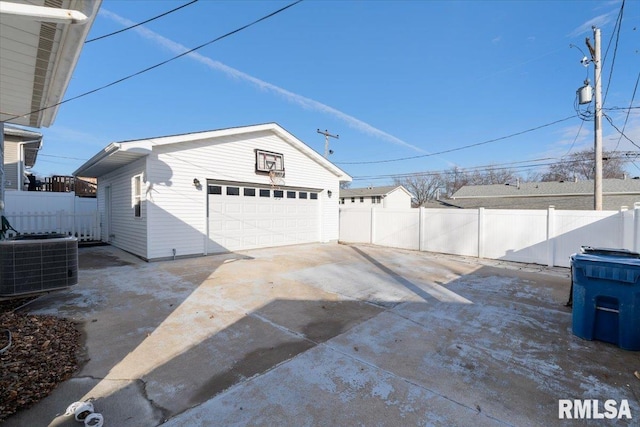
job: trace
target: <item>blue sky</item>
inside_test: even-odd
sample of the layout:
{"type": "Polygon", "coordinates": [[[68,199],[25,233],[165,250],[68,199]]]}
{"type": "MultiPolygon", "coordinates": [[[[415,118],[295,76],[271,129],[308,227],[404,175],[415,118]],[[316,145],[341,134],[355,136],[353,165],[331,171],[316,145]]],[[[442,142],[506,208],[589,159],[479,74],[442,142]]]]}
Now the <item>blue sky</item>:
{"type": "MultiPolygon", "coordinates": [[[[389,175],[541,160],[545,163],[593,145],[593,121],[581,121],[574,107],[576,92],[587,76],[593,81],[593,65],[585,68],[579,63],[586,51],[585,37],[593,39],[592,24],[601,28],[603,57],[613,37],[604,65],[605,108],[629,107],[640,70],[640,1],[626,1],[614,60],[616,42],[613,31],[622,1],[328,1],[306,0],[271,18],[184,57],[116,85],[60,106],[54,126],[41,129],[45,142],[34,169],[38,175],[69,174],[111,142],[271,122],[275,121],[321,154],[324,150],[324,137],[315,131],[319,128],[341,136],[330,140],[331,160],[355,178],[352,187],[387,184],[389,175]],[[567,118],[562,122],[514,137],[438,155],[433,154],[504,137],[567,118]],[[417,156],[423,157],[402,161],[366,163],[417,156]]],[[[290,2],[202,0],[136,29],[86,44],[65,96],[72,98],[168,59],[273,12],[290,2]]],[[[189,1],[104,1],[88,38],[116,31],[174,8],[189,1]]],[[[625,110],[605,110],[613,122],[626,136],[640,146],[640,90],[627,119],[625,110]]],[[[605,150],[639,151],[603,119],[603,142],[605,150]]],[[[633,175],[640,175],[640,158],[627,169],[633,175]]]]}

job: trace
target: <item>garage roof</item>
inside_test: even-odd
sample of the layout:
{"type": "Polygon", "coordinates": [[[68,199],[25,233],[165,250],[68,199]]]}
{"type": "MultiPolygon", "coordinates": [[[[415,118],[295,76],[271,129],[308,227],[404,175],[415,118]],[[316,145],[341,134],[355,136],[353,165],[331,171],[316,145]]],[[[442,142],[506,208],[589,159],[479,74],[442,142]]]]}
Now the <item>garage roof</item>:
{"type": "Polygon", "coordinates": [[[151,153],[154,146],[171,144],[217,138],[233,135],[239,135],[264,131],[270,131],[279,136],[293,146],[336,175],[340,181],[351,181],[351,177],[346,173],[312,149],[300,140],[276,123],[262,124],[183,134],[111,143],[103,150],[94,156],[73,172],[73,176],[98,177],[117,169],[151,153]]]}
{"type": "Polygon", "coordinates": [[[102,0],[14,0],[0,2],[0,121],[33,127],[48,127],[53,123],[58,109],[56,105],[61,102],[80,54],[86,37],[94,20],[102,0]]]}

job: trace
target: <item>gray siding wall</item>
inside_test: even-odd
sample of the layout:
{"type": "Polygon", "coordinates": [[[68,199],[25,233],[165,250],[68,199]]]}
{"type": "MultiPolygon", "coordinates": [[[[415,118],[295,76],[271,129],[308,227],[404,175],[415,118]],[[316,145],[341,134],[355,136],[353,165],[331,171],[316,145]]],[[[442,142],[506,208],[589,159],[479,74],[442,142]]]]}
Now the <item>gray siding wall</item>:
{"type": "Polygon", "coordinates": [[[19,156],[18,147],[19,149],[19,144],[15,142],[5,140],[4,161],[4,169],[5,189],[11,189],[18,190],[18,186],[19,156]]]}
{"type": "Polygon", "coordinates": [[[102,241],[108,241],[113,245],[146,259],[148,258],[147,230],[148,216],[148,187],[144,181],[145,173],[146,157],[134,162],[98,179],[98,204],[101,215],[102,228],[103,232],[102,241]],[[143,175],[142,190],[141,217],[134,217],[133,194],[133,177],[139,174],[143,175]],[[105,203],[105,187],[111,187],[111,229],[107,230],[107,207],[105,203]]]}

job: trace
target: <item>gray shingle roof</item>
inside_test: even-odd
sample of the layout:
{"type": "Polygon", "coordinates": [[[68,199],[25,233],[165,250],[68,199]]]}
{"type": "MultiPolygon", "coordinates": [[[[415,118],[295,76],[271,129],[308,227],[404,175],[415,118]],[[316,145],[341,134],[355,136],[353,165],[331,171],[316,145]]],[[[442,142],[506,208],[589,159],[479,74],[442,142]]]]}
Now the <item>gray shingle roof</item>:
{"type": "Polygon", "coordinates": [[[382,196],[387,194],[400,186],[380,186],[378,187],[371,187],[347,189],[340,189],[340,197],[347,197],[370,196],[382,196]]]}
{"type": "MultiPolygon", "coordinates": [[[[475,198],[447,199],[439,201],[431,201],[423,206],[427,208],[454,208],[475,209],[481,207],[488,209],[546,209],[550,206],[554,206],[557,210],[593,210],[594,202],[592,195],[579,195],[577,196],[551,196],[529,197],[491,197],[475,198]]],[[[603,195],[603,210],[612,210],[617,211],[623,206],[633,209],[635,203],[640,203],[640,194],[635,195],[603,195]]]]}
{"type": "MultiPolygon", "coordinates": [[[[526,182],[519,185],[514,184],[504,185],[498,184],[490,185],[465,186],[459,189],[451,198],[456,199],[494,197],[505,197],[503,198],[516,197],[584,195],[593,194],[594,189],[594,185],[593,181],[579,181],[577,182],[526,182]]],[[[632,195],[636,194],[640,195],[640,179],[604,179],[602,183],[603,195],[623,194],[632,195]]]]}

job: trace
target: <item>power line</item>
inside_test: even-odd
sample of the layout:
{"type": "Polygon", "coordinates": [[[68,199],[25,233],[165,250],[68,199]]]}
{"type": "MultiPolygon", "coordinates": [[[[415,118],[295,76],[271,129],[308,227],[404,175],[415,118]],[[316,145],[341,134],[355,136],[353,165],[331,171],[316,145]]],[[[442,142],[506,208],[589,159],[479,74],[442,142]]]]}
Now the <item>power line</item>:
{"type": "MultiPolygon", "coordinates": [[[[620,9],[614,28],[614,30],[616,33],[616,39],[614,49],[612,62],[610,68],[607,84],[606,90],[604,95],[602,104],[604,105],[609,91],[617,52],[618,47],[621,28],[623,14],[625,2],[625,0],[623,0],[620,9]]],[[[613,40],[613,36],[612,36],[604,56],[603,62],[606,62],[606,60],[611,43],[613,40]]]]}
{"type": "Polygon", "coordinates": [[[608,115],[604,114],[604,116],[610,124],[613,127],[620,133],[621,137],[623,137],[633,144],[635,146],[639,148],[640,148],[640,145],[632,140],[621,130],[614,124],[612,120],[608,115]]]}
{"type": "MultiPolygon", "coordinates": [[[[640,106],[631,106],[629,107],[614,107],[604,108],[602,109],[606,111],[610,111],[629,110],[640,109],[640,106]]],[[[636,86],[637,88],[637,84],[636,82],[636,86]]]]}
{"type": "Polygon", "coordinates": [[[112,36],[134,28],[152,21],[170,14],[183,8],[193,4],[199,0],[192,0],[192,1],[183,5],[146,20],[134,25],[125,28],[120,30],[91,39],[84,42],[85,44],[112,36]]]}
{"type": "MultiPolygon", "coordinates": [[[[370,180],[385,179],[402,178],[416,176],[430,176],[459,174],[487,170],[497,171],[502,170],[520,170],[533,169],[545,167],[552,165],[562,164],[589,163],[593,159],[569,159],[565,160],[552,157],[543,158],[496,164],[473,166],[465,168],[456,168],[444,170],[412,172],[408,173],[388,174],[380,175],[354,176],[353,180],[370,180]]],[[[640,152],[618,152],[617,155],[613,155],[607,156],[607,160],[623,160],[633,162],[630,157],[640,157],[640,152]]]]}
{"type": "Polygon", "coordinates": [[[524,134],[550,126],[562,122],[566,121],[575,117],[574,115],[561,119],[542,125],[522,131],[501,137],[477,143],[467,145],[434,153],[401,158],[372,161],[348,162],[333,162],[336,164],[372,164],[396,162],[401,161],[434,156],[448,153],[479,146],[503,140],[524,134]]]}
{"type": "MultiPolygon", "coordinates": [[[[640,79],[640,73],[639,73],[635,84],[630,103],[630,107],[633,104],[640,79]]],[[[622,131],[623,133],[625,129],[629,118],[630,113],[630,109],[628,109],[627,112],[623,126],[622,131]]],[[[618,147],[621,141],[622,137],[622,132],[615,147],[614,152],[618,147]]]]}
{"type": "Polygon", "coordinates": [[[40,154],[37,156],[42,157],[42,156],[46,157],[50,157],[63,159],[78,160],[83,161],[87,161],[88,159],[79,158],[73,157],[62,156],[46,154],[40,154]]]}
{"type": "Polygon", "coordinates": [[[22,115],[17,115],[5,120],[7,122],[15,119],[40,112],[52,108],[56,107],[69,102],[89,95],[123,82],[132,78],[143,74],[180,58],[209,45],[226,38],[272,17],[303,1],[304,0],[298,0],[292,3],[234,30],[182,53],[169,59],[117,80],[110,83],[57,103],[30,112],[22,115]]]}

